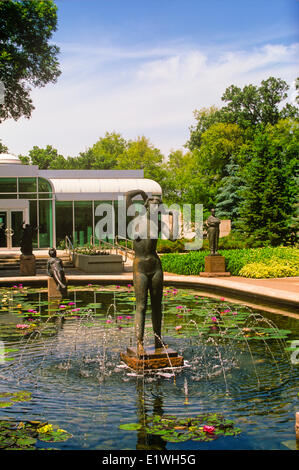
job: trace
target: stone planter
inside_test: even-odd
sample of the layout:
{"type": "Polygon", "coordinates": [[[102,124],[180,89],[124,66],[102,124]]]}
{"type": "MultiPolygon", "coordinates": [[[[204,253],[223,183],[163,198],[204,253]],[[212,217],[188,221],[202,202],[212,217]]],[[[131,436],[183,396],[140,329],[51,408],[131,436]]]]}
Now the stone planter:
{"type": "Polygon", "coordinates": [[[113,254],[105,255],[87,255],[76,253],[73,254],[73,260],[75,267],[87,273],[101,274],[118,273],[123,272],[123,261],[121,255],[111,255],[113,254]]]}

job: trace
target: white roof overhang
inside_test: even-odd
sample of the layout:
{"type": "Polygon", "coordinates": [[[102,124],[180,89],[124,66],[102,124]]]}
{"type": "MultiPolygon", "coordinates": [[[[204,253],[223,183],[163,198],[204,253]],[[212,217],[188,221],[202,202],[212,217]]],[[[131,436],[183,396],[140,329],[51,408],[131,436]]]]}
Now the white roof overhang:
{"type": "Polygon", "coordinates": [[[53,188],[56,200],[117,200],[119,196],[123,196],[127,191],[140,189],[149,195],[156,194],[162,194],[162,190],[159,184],[153,180],[140,178],[133,179],[133,178],[126,179],[122,178],[118,179],[86,179],[82,178],[74,179],[69,178],[63,179],[49,178],[53,188]]]}

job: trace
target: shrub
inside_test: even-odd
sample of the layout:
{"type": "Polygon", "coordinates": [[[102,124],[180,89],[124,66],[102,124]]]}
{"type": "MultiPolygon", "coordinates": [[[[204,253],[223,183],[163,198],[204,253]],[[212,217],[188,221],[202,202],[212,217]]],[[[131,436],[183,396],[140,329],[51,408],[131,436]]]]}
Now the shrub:
{"type": "Polygon", "coordinates": [[[106,255],[110,253],[108,252],[102,251],[91,245],[92,246],[76,247],[73,251],[75,252],[73,253],[88,255],[95,255],[93,256],[100,255],[106,255]]]}
{"type": "MultiPolygon", "coordinates": [[[[226,270],[233,275],[246,275],[240,273],[241,269],[250,264],[259,264],[276,266],[272,271],[273,275],[267,277],[275,277],[299,275],[298,269],[299,263],[299,252],[297,248],[283,247],[250,248],[235,250],[220,250],[220,254],[226,257],[226,270]],[[277,266],[282,266],[280,271],[277,266]]],[[[204,250],[189,252],[185,254],[166,254],[161,257],[162,264],[164,271],[180,274],[191,275],[197,275],[204,270],[204,260],[205,256],[209,255],[209,251],[204,250]]],[[[254,277],[254,267],[247,273],[251,273],[250,277],[254,277]]],[[[261,272],[261,266],[258,272],[261,272]]]]}
{"type": "Polygon", "coordinates": [[[157,243],[157,252],[160,253],[167,253],[184,252],[185,250],[184,246],[186,241],[182,239],[178,239],[173,241],[169,240],[165,240],[159,239],[157,243]]]}
{"type": "Polygon", "coordinates": [[[250,278],[273,278],[284,277],[295,276],[299,275],[299,268],[295,266],[291,266],[287,261],[282,262],[278,259],[273,259],[267,264],[260,262],[250,263],[246,265],[239,271],[239,275],[250,278]]]}

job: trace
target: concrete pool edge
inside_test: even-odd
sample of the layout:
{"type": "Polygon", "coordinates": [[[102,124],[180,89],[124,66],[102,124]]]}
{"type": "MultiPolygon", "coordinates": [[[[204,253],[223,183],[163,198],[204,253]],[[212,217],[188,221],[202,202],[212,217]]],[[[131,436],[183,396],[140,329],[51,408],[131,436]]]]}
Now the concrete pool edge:
{"type": "MultiPolygon", "coordinates": [[[[294,285],[290,286],[290,289],[280,289],[276,286],[268,287],[258,282],[266,280],[253,279],[248,282],[248,279],[235,277],[231,278],[204,278],[197,276],[190,276],[164,273],[164,285],[167,286],[175,285],[176,287],[197,288],[214,297],[218,297],[222,295],[229,296],[226,300],[238,301],[243,301],[249,305],[261,308],[270,307],[272,311],[279,313],[281,309],[286,310],[282,313],[291,314],[299,319],[299,292],[296,287],[299,282],[299,278],[284,278],[283,281],[292,281],[294,285]]],[[[117,274],[104,274],[100,275],[90,274],[73,274],[66,272],[66,276],[69,283],[75,285],[94,282],[105,285],[110,284],[124,285],[133,282],[133,272],[125,272],[117,274]]],[[[18,276],[0,277],[0,286],[10,286],[21,283],[25,285],[37,285],[45,287],[49,276],[41,274],[34,276],[18,276]]],[[[279,283],[279,279],[275,279],[276,283],[279,283]]],[[[271,284],[270,278],[267,282],[271,284]]]]}

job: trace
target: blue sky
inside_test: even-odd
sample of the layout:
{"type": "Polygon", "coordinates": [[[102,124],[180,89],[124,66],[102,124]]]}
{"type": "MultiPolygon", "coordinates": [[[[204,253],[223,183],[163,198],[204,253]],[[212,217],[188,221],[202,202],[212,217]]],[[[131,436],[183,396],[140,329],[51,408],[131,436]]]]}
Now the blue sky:
{"type": "Polygon", "coordinates": [[[117,131],[129,140],[144,135],[167,156],[172,149],[182,148],[188,138],[190,125],[194,124],[193,110],[214,105],[221,106],[221,95],[230,84],[241,86],[250,83],[258,84],[270,76],[282,77],[292,86],[289,99],[294,99],[293,82],[298,74],[298,36],[299,2],[295,0],[86,0],[57,0],[58,12],[58,28],[53,37],[53,42],[59,45],[61,50],[60,59],[62,73],[56,84],[32,91],[35,109],[30,120],[7,121],[1,125],[1,139],[9,148],[11,152],[25,154],[35,145],[42,147],[50,144],[57,148],[64,156],[77,154],[92,145],[107,131],[117,131]]]}

